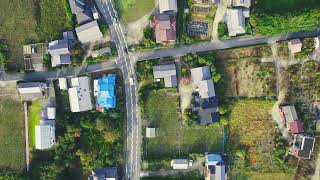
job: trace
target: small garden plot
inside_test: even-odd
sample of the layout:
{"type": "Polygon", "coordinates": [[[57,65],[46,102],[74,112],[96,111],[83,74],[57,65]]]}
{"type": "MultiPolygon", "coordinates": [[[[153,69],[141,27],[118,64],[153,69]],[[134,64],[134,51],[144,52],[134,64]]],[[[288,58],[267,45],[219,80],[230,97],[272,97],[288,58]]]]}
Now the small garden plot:
{"type": "Polygon", "coordinates": [[[206,22],[196,21],[191,21],[188,25],[188,34],[195,35],[208,35],[208,24],[210,23],[206,22]]]}
{"type": "Polygon", "coordinates": [[[261,63],[258,59],[254,58],[244,58],[240,59],[232,59],[226,60],[216,61],[217,70],[222,76],[222,81],[216,85],[216,91],[219,95],[230,96],[240,96],[253,97],[272,96],[276,96],[276,88],[275,69],[273,63],[261,63]]]}
{"type": "Polygon", "coordinates": [[[272,51],[270,46],[268,45],[258,45],[256,46],[252,46],[248,47],[238,48],[224,50],[220,50],[215,52],[215,56],[218,60],[233,59],[243,58],[250,57],[269,57],[272,55],[272,51]]]}

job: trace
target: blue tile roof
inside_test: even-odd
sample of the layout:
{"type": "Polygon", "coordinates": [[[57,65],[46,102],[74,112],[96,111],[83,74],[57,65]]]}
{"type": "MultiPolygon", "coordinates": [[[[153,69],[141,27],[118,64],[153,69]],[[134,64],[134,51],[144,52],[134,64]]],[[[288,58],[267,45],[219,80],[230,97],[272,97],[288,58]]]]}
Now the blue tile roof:
{"type": "Polygon", "coordinates": [[[116,102],[115,87],[116,75],[114,74],[110,74],[107,76],[102,77],[104,78],[98,79],[98,92],[97,105],[101,107],[103,107],[107,109],[111,109],[116,107],[116,102]]]}

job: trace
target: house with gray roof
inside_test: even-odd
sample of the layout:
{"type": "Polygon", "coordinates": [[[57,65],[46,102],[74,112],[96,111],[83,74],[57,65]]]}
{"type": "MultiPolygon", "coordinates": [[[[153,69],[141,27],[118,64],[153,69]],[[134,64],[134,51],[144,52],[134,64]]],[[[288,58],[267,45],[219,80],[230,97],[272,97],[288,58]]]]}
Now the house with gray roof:
{"type": "Polygon", "coordinates": [[[91,176],[87,179],[92,180],[119,180],[118,172],[117,167],[109,167],[105,168],[101,168],[93,170],[92,171],[91,176]]]}
{"type": "Polygon", "coordinates": [[[56,40],[49,43],[48,51],[51,56],[51,66],[54,67],[61,65],[71,64],[71,54],[70,50],[73,46],[76,41],[74,35],[72,31],[67,31],[63,33],[63,39],[61,40],[56,40]]]}
{"type": "Polygon", "coordinates": [[[41,98],[43,97],[47,88],[47,86],[45,83],[37,82],[30,82],[26,83],[20,83],[17,85],[18,91],[23,101],[30,101],[41,98]]]}
{"type": "Polygon", "coordinates": [[[90,1],[86,0],[69,0],[70,7],[72,14],[74,14],[76,17],[78,24],[83,24],[91,21],[94,19],[93,16],[92,7],[90,3],[90,1]]]}
{"type": "Polygon", "coordinates": [[[100,30],[100,29],[96,20],[91,22],[90,22],[75,28],[77,36],[78,36],[79,41],[81,41],[81,43],[85,43],[97,41],[97,40],[102,39],[103,35],[100,30]]]}
{"type": "Polygon", "coordinates": [[[163,65],[153,66],[153,75],[155,80],[162,79],[163,77],[164,81],[165,87],[176,87],[177,85],[176,67],[175,64],[165,64],[167,65],[163,65]]]}
{"type": "Polygon", "coordinates": [[[55,143],[55,121],[53,120],[46,120],[44,121],[40,121],[40,124],[35,126],[35,135],[36,145],[35,143],[36,149],[42,150],[51,148],[55,143]]]}
{"type": "Polygon", "coordinates": [[[218,104],[218,98],[216,97],[213,80],[212,79],[210,70],[208,66],[202,66],[204,67],[199,67],[191,69],[191,73],[192,85],[195,99],[195,103],[193,105],[193,111],[197,112],[200,122],[201,125],[205,125],[210,124],[214,122],[219,121],[218,104]]]}
{"type": "Polygon", "coordinates": [[[78,112],[87,111],[93,109],[92,101],[91,97],[90,78],[86,76],[82,76],[84,77],[76,77],[71,79],[71,88],[68,89],[69,99],[70,104],[70,108],[72,112],[78,112]]]}

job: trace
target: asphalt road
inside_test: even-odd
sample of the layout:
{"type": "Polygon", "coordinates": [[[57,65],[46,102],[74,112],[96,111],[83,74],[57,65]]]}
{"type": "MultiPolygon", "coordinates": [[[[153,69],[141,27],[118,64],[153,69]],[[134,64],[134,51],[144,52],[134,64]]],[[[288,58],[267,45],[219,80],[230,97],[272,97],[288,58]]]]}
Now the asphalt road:
{"type": "Polygon", "coordinates": [[[125,152],[125,179],[132,180],[138,180],[140,176],[140,139],[140,121],[137,115],[137,88],[136,79],[134,71],[134,61],[131,60],[132,56],[128,52],[128,48],[123,29],[118,21],[117,13],[111,0],[95,0],[95,4],[100,13],[100,16],[108,23],[110,30],[111,34],[111,38],[116,45],[119,57],[116,60],[116,62],[119,66],[123,74],[126,99],[127,123],[126,137],[125,152]],[[133,84],[130,84],[129,78],[134,78],[133,84]]]}

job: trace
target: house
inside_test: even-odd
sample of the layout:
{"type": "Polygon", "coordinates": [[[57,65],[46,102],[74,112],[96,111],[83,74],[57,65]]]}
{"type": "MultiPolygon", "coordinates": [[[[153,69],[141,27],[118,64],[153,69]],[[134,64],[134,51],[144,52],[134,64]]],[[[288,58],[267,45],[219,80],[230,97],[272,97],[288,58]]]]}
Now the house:
{"type": "Polygon", "coordinates": [[[50,53],[51,57],[51,66],[54,67],[61,65],[71,64],[71,54],[70,50],[73,46],[75,42],[75,38],[73,32],[71,31],[67,31],[63,33],[63,39],[61,40],[56,40],[49,43],[48,52],[50,53]]]}
{"type": "Polygon", "coordinates": [[[76,21],[77,19],[78,24],[83,24],[89,22],[93,20],[93,14],[91,5],[89,0],[69,0],[69,2],[72,15],[73,13],[76,17],[76,21]]]}
{"type": "Polygon", "coordinates": [[[290,133],[294,134],[303,133],[304,131],[303,127],[303,123],[299,120],[294,106],[283,106],[281,107],[280,108],[280,113],[281,117],[286,124],[290,133]]]}
{"type": "Polygon", "coordinates": [[[56,40],[49,43],[48,53],[49,52],[51,56],[51,66],[54,67],[59,66],[57,65],[62,65],[71,64],[71,54],[69,48],[69,46],[67,42],[63,40],[56,40]]]}
{"type": "Polygon", "coordinates": [[[194,5],[195,4],[208,5],[212,4],[216,4],[220,2],[219,0],[193,0],[194,5]]]}
{"type": "Polygon", "coordinates": [[[159,9],[160,13],[168,12],[172,12],[177,13],[178,11],[177,4],[177,0],[158,0],[159,4],[159,9]]]}
{"type": "Polygon", "coordinates": [[[289,51],[293,54],[298,53],[302,51],[302,43],[300,39],[293,39],[289,41],[288,44],[289,51]]]}
{"type": "Polygon", "coordinates": [[[175,159],[171,160],[171,165],[173,168],[174,169],[181,169],[179,170],[184,169],[188,169],[189,165],[189,163],[188,159],[175,159]]]}
{"type": "Polygon", "coordinates": [[[290,153],[295,156],[299,158],[308,159],[310,159],[312,151],[313,151],[315,142],[315,138],[310,137],[306,135],[300,134],[298,134],[294,136],[294,139],[292,147],[290,149],[290,153]]]}
{"type": "Polygon", "coordinates": [[[165,87],[176,87],[177,85],[176,67],[175,64],[167,64],[165,65],[153,66],[153,75],[155,80],[159,79],[164,78],[164,81],[165,87]]]}
{"type": "Polygon", "coordinates": [[[223,180],[227,179],[226,170],[223,160],[221,155],[217,154],[207,154],[205,158],[205,180],[223,180]]]}
{"type": "Polygon", "coordinates": [[[319,49],[320,47],[320,36],[316,36],[318,37],[315,37],[315,49],[319,49]]]}
{"type": "Polygon", "coordinates": [[[295,107],[292,105],[290,106],[284,106],[280,107],[280,112],[283,120],[286,122],[290,123],[298,120],[298,118],[295,107]]]}
{"type": "Polygon", "coordinates": [[[35,126],[35,135],[36,145],[35,143],[36,149],[42,150],[51,148],[55,143],[55,121],[51,120],[46,120],[44,121],[40,121],[40,124],[35,126]]]}
{"type": "Polygon", "coordinates": [[[197,111],[200,120],[200,124],[204,125],[219,121],[218,104],[218,100],[216,97],[213,80],[212,81],[210,70],[208,66],[202,66],[204,67],[199,67],[191,69],[191,75],[193,91],[194,91],[195,102],[193,106],[193,111],[197,111]]]}
{"type": "Polygon", "coordinates": [[[43,97],[47,88],[47,86],[45,83],[37,82],[29,82],[27,83],[20,83],[17,85],[18,91],[21,97],[24,101],[30,101],[41,98],[43,97]]]}
{"type": "Polygon", "coordinates": [[[227,9],[227,16],[226,14],[227,21],[227,25],[229,36],[236,36],[242,34],[243,34],[246,32],[245,27],[245,17],[246,19],[249,15],[248,12],[240,8],[233,8],[231,9],[227,9]]]}
{"type": "Polygon", "coordinates": [[[67,79],[65,78],[59,78],[58,80],[59,84],[59,88],[62,90],[67,90],[68,88],[67,83],[67,79]]]}
{"type": "Polygon", "coordinates": [[[91,96],[90,91],[91,93],[90,85],[90,81],[89,77],[83,76],[85,77],[80,77],[72,78],[71,81],[71,88],[68,89],[69,99],[70,104],[70,108],[72,112],[80,112],[90,110],[93,108],[91,98],[91,96]]]}
{"type": "Polygon", "coordinates": [[[165,44],[172,42],[175,42],[176,38],[176,19],[175,15],[161,14],[157,15],[155,15],[152,20],[150,26],[155,29],[156,42],[158,43],[165,44]]]}
{"type": "Polygon", "coordinates": [[[119,180],[118,172],[116,171],[118,171],[116,167],[109,167],[105,168],[101,168],[93,170],[92,171],[91,176],[89,176],[88,180],[119,180]]]}
{"type": "Polygon", "coordinates": [[[96,106],[100,108],[110,109],[114,109],[116,106],[115,86],[116,80],[116,75],[114,74],[110,74],[107,76],[105,76],[97,80],[97,82],[95,79],[95,87],[97,84],[97,102],[96,106]]]}
{"type": "Polygon", "coordinates": [[[81,43],[85,43],[97,41],[97,40],[102,39],[103,35],[100,30],[98,24],[96,20],[93,21],[88,23],[87,23],[75,28],[77,36],[78,36],[79,41],[81,41],[81,43]]]}
{"type": "Polygon", "coordinates": [[[239,7],[250,8],[251,6],[251,0],[230,0],[232,1],[231,4],[232,7],[239,7]]]}
{"type": "Polygon", "coordinates": [[[146,127],[146,137],[148,138],[152,138],[156,137],[156,128],[146,127]]]}

